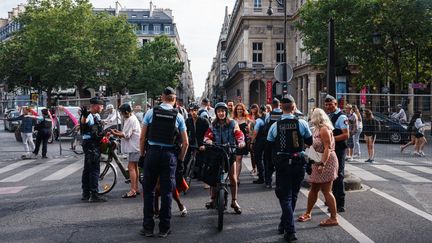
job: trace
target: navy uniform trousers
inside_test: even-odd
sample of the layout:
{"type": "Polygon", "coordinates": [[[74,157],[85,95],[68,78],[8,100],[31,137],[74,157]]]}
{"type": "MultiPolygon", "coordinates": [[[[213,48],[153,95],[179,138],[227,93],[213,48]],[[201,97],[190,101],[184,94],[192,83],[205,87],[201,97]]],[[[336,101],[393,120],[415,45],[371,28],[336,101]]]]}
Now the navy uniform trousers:
{"type": "Polygon", "coordinates": [[[82,145],[85,156],[84,163],[84,167],[82,175],[82,189],[84,193],[94,192],[98,192],[98,183],[100,171],[100,144],[90,139],[88,140],[83,140],[83,145],[82,145]]]}
{"type": "Polygon", "coordinates": [[[264,180],[264,175],[265,171],[264,164],[264,157],[265,143],[266,143],[265,139],[263,139],[259,138],[259,140],[258,138],[253,146],[254,154],[256,162],[257,170],[257,175],[260,180],[264,180]]]}
{"type": "Polygon", "coordinates": [[[345,207],[345,196],[344,183],[344,179],[345,161],[346,149],[336,149],[335,152],[337,156],[338,160],[338,177],[333,181],[333,185],[332,190],[335,197],[336,201],[337,208],[345,207]]]}
{"type": "Polygon", "coordinates": [[[160,183],[161,205],[159,217],[160,222],[159,227],[159,231],[167,231],[170,227],[171,212],[172,196],[172,191],[175,186],[175,175],[177,160],[175,153],[175,148],[151,147],[149,149],[146,153],[143,168],[143,178],[142,182],[144,198],[144,212],[143,227],[147,230],[153,231],[155,225],[154,218],[154,208],[155,186],[159,177],[160,183]]]}
{"type": "Polygon", "coordinates": [[[288,166],[284,166],[284,168],[276,167],[276,186],[275,193],[279,200],[282,211],[280,227],[284,228],[286,233],[291,234],[296,232],[295,230],[293,214],[295,210],[296,204],[301,183],[303,181],[305,172],[304,163],[294,163],[288,166]]]}

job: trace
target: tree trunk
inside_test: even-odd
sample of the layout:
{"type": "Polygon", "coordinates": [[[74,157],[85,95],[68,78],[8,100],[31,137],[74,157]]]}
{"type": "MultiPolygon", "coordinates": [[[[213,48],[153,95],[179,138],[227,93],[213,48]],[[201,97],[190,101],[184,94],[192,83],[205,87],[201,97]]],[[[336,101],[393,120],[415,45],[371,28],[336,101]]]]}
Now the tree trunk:
{"type": "Polygon", "coordinates": [[[52,102],[52,92],[53,88],[51,87],[49,88],[48,88],[46,92],[47,94],[47,107],[55,106],[56,104],[52,102]]]}

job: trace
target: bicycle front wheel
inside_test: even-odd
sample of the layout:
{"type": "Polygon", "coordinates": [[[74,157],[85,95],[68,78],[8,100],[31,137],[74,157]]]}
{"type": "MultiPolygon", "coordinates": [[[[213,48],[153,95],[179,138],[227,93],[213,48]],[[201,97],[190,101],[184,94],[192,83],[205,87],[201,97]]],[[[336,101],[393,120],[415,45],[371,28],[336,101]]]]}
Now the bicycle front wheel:
{"type": "Polygon", "coordinates": [[[115,167],[109,162],[105,161],[100,161],[100,173],[98,187],[99,194],[105,194],[109,192],[113,189],[116,184],[117,178],[117,171],[115,167]]]}
{"type": "Polygon", "coordinates": [[[225,190],[222,188],[220,188],[218,192],[217,199],[218,220],[218,230],[221,231],[222,231],[223,227],[223,220],[225,208],[225,190]]]}

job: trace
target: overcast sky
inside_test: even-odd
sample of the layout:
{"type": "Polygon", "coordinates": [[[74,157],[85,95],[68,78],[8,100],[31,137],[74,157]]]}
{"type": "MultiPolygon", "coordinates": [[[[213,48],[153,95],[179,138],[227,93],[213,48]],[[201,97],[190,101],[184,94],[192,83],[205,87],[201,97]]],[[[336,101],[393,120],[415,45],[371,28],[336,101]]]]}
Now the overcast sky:
{"type": "MultiPolygon", "coordinates": [[[[216,53],[217,42],[220,32],[225,12],[225,6],[228,6],[230,15],[236,0],[153,0],[153,4],[160,8],[169,8],[173,10],[174,20],[177,26],[181,41],[185,46],[188,52],[189,58],[191,61],[191,68],[193,76],[196,96],[201,96],[204,89],[206,77],[211,67],[212,59],[216,53]]],[[[25,3],[27,0],[0,0],[0,18],[7,18],[7,11],[10,11],[20,3],[25,3]]],[[[120,4],[125,8],[149,8],[149,4],[150,0],[119,0],[120,4]]],[[[90,0],[95,7],[115,7],[115,0],[90,0]]]]}

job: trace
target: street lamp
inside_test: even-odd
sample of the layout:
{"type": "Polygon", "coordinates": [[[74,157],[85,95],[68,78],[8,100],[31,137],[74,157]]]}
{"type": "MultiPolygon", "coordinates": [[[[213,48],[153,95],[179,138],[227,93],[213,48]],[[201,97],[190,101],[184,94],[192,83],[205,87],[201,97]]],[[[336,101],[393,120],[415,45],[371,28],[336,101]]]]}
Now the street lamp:
{"type": "MultiPolygon", "coordinates": [[[[110,71],[105,69],[98,69],[96,73],[96,74],[99,78],[104,77],[109,77],[110,75],[110,71]]],[[[100,85],[102,86],[99,86],[98,96],[103,96],[103,94],[104,94],[106,90],[106,86],[104,85],[100,85]]]]}
{"type": "Polygon", "coordinates": [[[267,12],[267,13],[270,17],[273,14],[272,3],[274,1],[280,6],[284,8],[284,44],[283,55],[285,63],[283,70],[283,75],[284,79],[283,81],[287,84],[283,86],[285,90],[284,90],[283,94],[284,96],[288,95],[288,79],[287,62],[288,60],[286,47],[287,45],[287,0],[269,0],[269,6],[267,12]]]}

